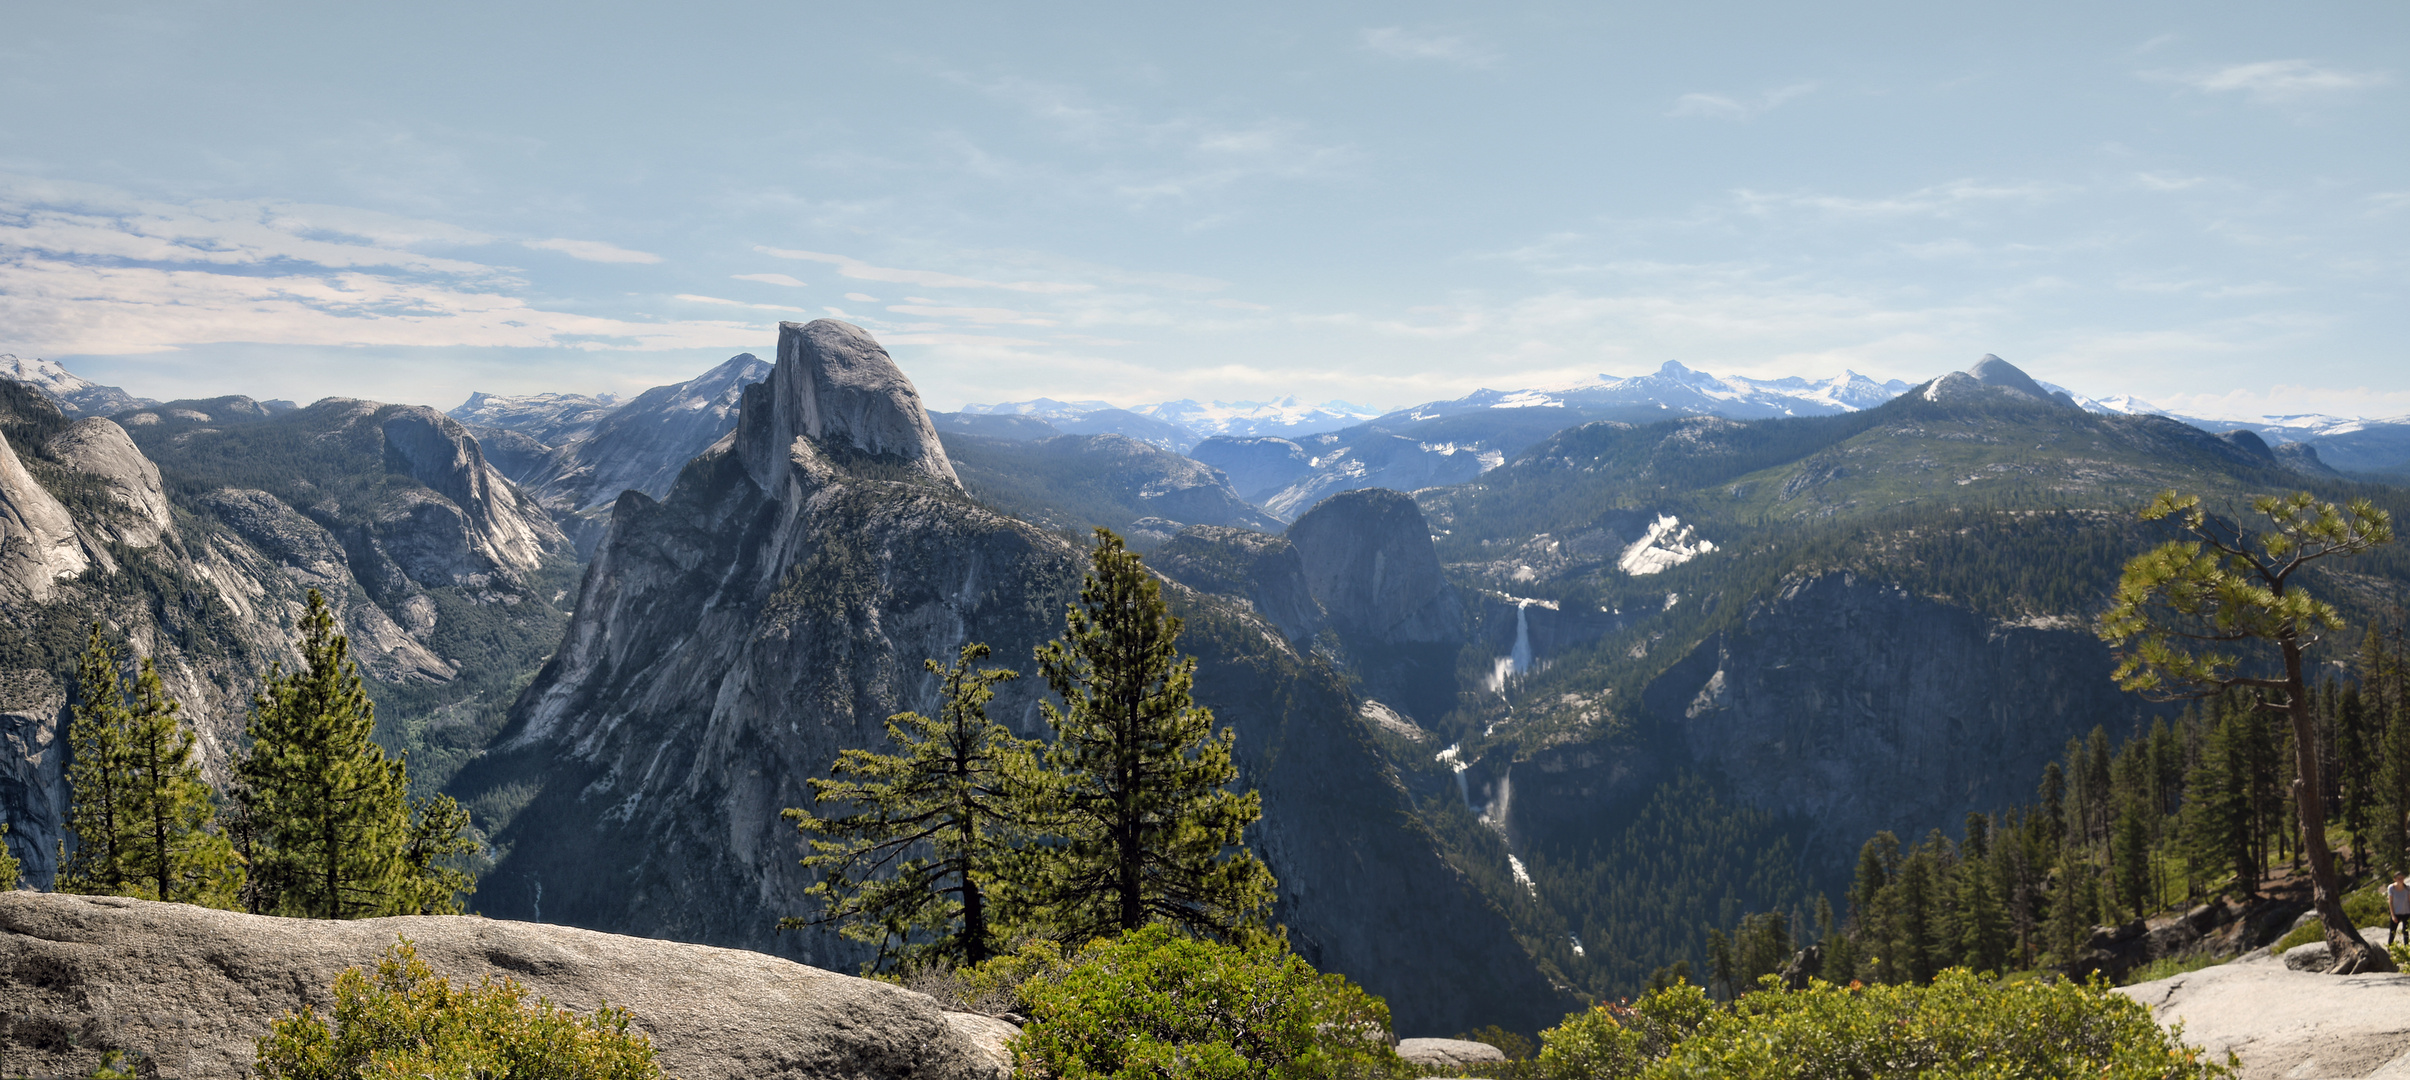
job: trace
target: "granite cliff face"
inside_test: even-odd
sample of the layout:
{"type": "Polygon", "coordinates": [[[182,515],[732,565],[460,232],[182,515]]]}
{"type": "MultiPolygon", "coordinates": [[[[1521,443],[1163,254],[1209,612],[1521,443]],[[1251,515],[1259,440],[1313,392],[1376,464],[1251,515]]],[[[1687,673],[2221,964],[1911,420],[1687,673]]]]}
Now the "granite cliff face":
{"type": "Polygon", "coordinates": [[[1721,779],[1728,798],[1802,824],[1808,865],[1828,871],[1851,864],[1859,846],[1878,829],[1911,832],[2031,800],[2043,766],[2096,723],[2121,734],[2157,708],[2121,690],[2103,674],[2112,664],[2106,648],[2079,618],[2001,619],[1913,593],[1893,584],[1842,571],[1796,578],[1755,603],[1738,625],[1699,644],[1645,686],[1645,707],[1667,727],[1662,748],[1620,755],[1579,744],[1539,754],[1514,768],[1511,831],[1545,843],[1565,840],[1660,778],[1634,764],[1685,765],[1721,779]]]}
{"type": "MultiPolygon", "coordinates": [[[[864,958],[859,946],[825,933],[774,935],[776,918],[809,911],[799,838],[778,812],[811,801],[806,779],[823,774],[840,748],[882,744],[886,715],[935,706],[936,683],[920,662],[984,640],[1001,663],[1018,665],[1055,632],[1084,567],[1082,552],[1064,539],[980,507],[963,494],[909,383],[865,332],[827,320],[782,326],[778,370],[745,395],[736,432],[693,461],[663,500],[623,493],[592,563],[566,641],[520,700],[496,748],[464,770],[452,789],[495,828],[502,857],[478,896],[488,913],[773,951],[840,968],[864,958]]],[[[1199,697],[1237,730],[1242,780],[1264,792],[1266,822],[1251,840],[1282,882],[1278,914],[1306,956],[1389,997],[1402,1029],[1454,1030],[1494,1021],[1527,1028],[1554,1021],[1571,1004],[1521,958],[1500,917],[1453,874],[1405,813],[1403,794],[1368,743],[1343,685],[1254,615],[1174,588],[1199,665],[1199,697]]],[[[990,712],[1036,735],[1038,679],[1007,683],[990,712]]]]}
{"type": "Polygon", "coordinates": [[[1454,706],[1457,689],[1456,658],[1465,640],[1464,599],[1446,577],[1434,549],[1426,520],[1412,498],[1395,491],[1373,488],[1333,495],[1299,518],[1285,534],[1297,551],[1305,583],[1344,648],[1347,663],[1363,681],[1366,693],[1419,721],[1434,720],[1454,706]]]}
{"type": "MultiPolygon", "coordinates": [[[[418,716],[409,707],[449,709],[459,729],[463,704],[514,672],[466,670],[520,648],[547,651],[560,620],[536,590],[562,559],[566,546],[544,515],[488,466],[462,426],[430,410],[335,399],[304,410],[270,409],[243,397],[187,402],[73,422],[31,387],[0,379],[0,607],[9,617],[0,630],[0,809],[12,825],[8,841],[36,885],[50,881],[67,806],[62,727],[77,657],[95,620],[156,666],[199,734],[203,767],[220,782],[260,677],[272,662],[297,660],[292,632],[308,588],[324,593],[388,716],[405,732],[418,716]]],[[[414,771],[441,767],[431,743],[412,743],[414,771]]]]}

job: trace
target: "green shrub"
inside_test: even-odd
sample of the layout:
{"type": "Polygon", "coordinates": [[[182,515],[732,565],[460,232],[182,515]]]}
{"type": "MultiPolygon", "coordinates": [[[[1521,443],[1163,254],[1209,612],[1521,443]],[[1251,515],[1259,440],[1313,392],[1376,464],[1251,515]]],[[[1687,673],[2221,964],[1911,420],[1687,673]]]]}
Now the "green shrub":
{"type": "Polygon", "coordinates": [[[530,1003],[527,990],[509,978],[497,983],[489,976],[474,987],[460,988],[433,974],[406,938],[386,950],[373,977],[354,967],[337,977],[331,1025],[308,1008],[276,1020],[258,1043],[257,1074],[266,1080],[353,1080],[357,1078],[439,1078],[450,1080],[656,1080],[661,1076],[648,1037],[631,1030],[631,1015],[608,1005],[583,1018],[540,997],[530,1003]]]}
{"type": "Polygon", "coordinates": [[[1460,1034],[1456,1037],[1462,1041],[1480,1042],[1496,1048],[1511,1062],[1519,1062],[1531,1059],[1534,1055],[1531,1041],[1519,1033],[1507,1030],[1495,1023],[1473,1031],[1460,1034]]]}
{"type": "Polygon", "coordinates": [[[1056,1080],[1365,1080],[1402,1075],[1403,1065],[1389,1044],[1387,1005],[1337,975],[1323,975],[1275,941],[1259,941],[1242,947],[1186,938],[1159,924],[1093,943],[1059,971],[1021,981],[1017,993],[1029,1022],[1013,1044],[1017,1067],[1056,1080]]]}
{"type": "MultiPolygon", "coordinates": [[[[2344,898],[2345,912],[2357,928],[2390,926],[2390,914],[2379,887],[2373,887],[2346,894],[2344,898]]],[[[2270,948],[2271,955],[2278,955],[2295,946],[2325,940],[2323,920],[2313,918],[2287,933],[2270,948]]]]}
{"type": "Polygon", "coordinates": [[[1771,977],[1731,1007],[1715,1007],[1693,987],[1679,987],[1645,998],[1633,1009],[1605,1007],[1577,1015],[1542,1035],[1542,1080],[1704,1077],[1768,1080],[1798,1077],[2095,1077],[2136,1080],[2230,1075],[2159,1027],[2143,1005],[2110,992],[2105,983],[2005,981],[1952,968],[1928,986],[1893,985],[1846,989],[1818,981],[1805,991],[1786,991],[1771,977]]]}
{"type": "Polygon", "coordinates": [[[13,891],[18,887],[20,872],[20,864],[8,847],[6,837],[9,827],[7,823],[0,823],[0,891],[13,891]]]}

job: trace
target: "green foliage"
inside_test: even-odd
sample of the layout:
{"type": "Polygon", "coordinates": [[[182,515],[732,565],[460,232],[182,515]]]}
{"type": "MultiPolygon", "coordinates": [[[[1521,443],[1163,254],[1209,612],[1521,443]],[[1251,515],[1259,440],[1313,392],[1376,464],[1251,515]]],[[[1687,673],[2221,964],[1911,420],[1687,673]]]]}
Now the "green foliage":
{"type": "MultiPolygon", "coordinates": [[[[2391,925],[2390,913],[2380,888],[2373,887],[2347,894],[2343,905],[2355,928],[2386,927],[2391,925]]],[[[2325,940],[2324,922],[2312,917],[2294,928],[2269,947],[2270,955],[2280,955],[2291,948],[2312,942],[2325,940]]]]}
{"type": "MultiPolygon", "coordinates": [[[[1799,824],[1718,797],[1713,787],[1697,775],[1681,774],[1652,791],[1626,825],[1581,851],[1534,850],[1524,856],[1534,887],[1528,890],[1510,876],[1503,842],[1496,830],[1475,820],[1451,792],[1427,812],[1454,864],[1507,910],[1519,940],[1574,985],[1599,998],[1627,994],[1647,984],[1653,973],[1681,964],[1684,973],[1707,970],[1706,932],[1736,929],[1748,913],[1786,911],[1809,896],[1812,888],[1800,869],[1795,840],[1799,824]],[[1586,956],[1575,956],[1569,947],[1572,934],[1586,944],[1586,956]]],[[[1789,960],[1789,952],[1768,961],[1770,923],[1762,928],[1743,984],[1789,960]]],[[[1795,934],[1802,920],[1785,914],[1784,929],[1795,934]]]]}
{"type": "Polygon", "coordinates": [[[2121,650],[2115,677],[2129,690],[2189,695],[2243,685],[2299,695],[2299,678],[2241,674],[2246,658],[2231,650],[2251,642],[2274,642],[2289,647],[2342,627],[2341,614],[2291,580],[2301,568],[2324,558],[2354,555],[2392,541],[2390,514],[2363,498],[2340,509],[2305,492],[2253,500],[2252,509],[2267,522],[2265,530],[2253,536],[2241,524],[2211,515],[2198,498],[2167,491],[2141,511],[2143,521],[2173,519],[2196,539],[2168,542],[2129,561],[2111,606],[2100,618],[2100,636],[2121,650]]]}
{"type": "Polygon", "coordinates": [[[783,812],[810,840],[813,853],[801,861],[823,875],[808,891],[825,904],[818,916],[781,919],[781,929],[838,923],[847,937],[879,944],[878,968],[899,960],[916,965],[939,961],[977,966],[995,951],[993,893],[1027,831],[1031,794],[1037,787],[1037,744],[1019,739],[985,713],[996,684],[1017,677],[1011,670],[972,666],[991,652],[983,642],[966,645],[951,668],[929,659],[924,665],[942,678],[940,717],[933,719],[909,711],[889,717],[886,727],[895,755],[853,748],[842,751],[829,779],[811,779],[816,806],[851,806],[851,812],[818,815],[797,807],[783,812]]]}
{"type": "Polygon", "coordinates": [[[1955,969],[1943,973],[1929,986],[1883,986],[1851,991],[1818,980],[1806,991],[1784,991],[1773,979],[1729,1008],[1710,1008],[1695,987],[1680,987],[1648,997],[1632,1009],[1602,1008],[1578,1015],[1542,1035],[1541,1076],[1546,1080],[1608,1080],[1710,1076],[1734,1078],[1851,1077],[1876,1078],[2081,1076],[2159,1080],[2230,1075],[2230,1068],[2209,1062],[2157,1025],[2145,1006],[2110,992],[2106,984],[1994,979],[1955,969]]]}
{"type": "Polygon", "coordinates": [[[21,870],[19,862],[9,848],[6,839],[9,828],[8,823],[0,822],[0,892],[13,891],[18,887],[21,870]]]}
{"type": "Polygon", "coordinates": [[[1460,1040],[1484,1043],[1498,1049],[1511,1061],[1525,1061],[1534,1057],[1534,1047],[1531,1041],[1523,1035],[1494,1024],[1455,1036],[1460,1040]]]}
{"type": "Polygon", "coordinates": [[[1023,982],[1020,993],[1029,1022],[1013,1045],[1017,1065],[1025,1073],[1067,1080],[1307,1080],[1391,1077],[1403,1071],[1388,1041],[1389,1014],[1384,1003],[1337,975],[1321,975],[1275,940],[1261,938],[1240,946],[1184,937],[1167,925],[1157,923],[1087,947],[1059,975],[1023,982]]]}
{"type": "Polygon", "coordinates": [[[1036,915],[1068,941],[1139,928],[1157,918],[1216,936],[1240,933],[1255,924],[1274,889],[1271,873],[1240,845],[1243,829],[1261,816],[1260,797],[1225,789],[1236,776],[1231,729],[1213,730],[1213,715],[1190,697],[1196,661],[1175,651],[1182,620],[1168,613],[1156,581],[1116,535],[1101,528],[1078,603],[1067,610],[1064,635],[1037,650],[1038,666],[1063,708],[1047,700],[1041,707],[1056,737],[1045,759],[1053,774],[1041,796],[1045,832],[1055,839],[1041,850],[1030,886],[1036,915]]]}
{"type": "Polygon", "coordinates": [[[72,713],[70,737],[76,756],[70,771],[72,808],[69,817],[78,842],[57,884],[61,891],[129,896],[218,907],[233,907],[245,876],[230,840],[213,828],[215,809],[195,755],[197,736],[179,717],[180,704],[169,697],[151,659],[144,658],[131,681],[123,677],[120,655],[95,622],[79,673],[79,700],[72,713]]]}
{"type": "Polygon", "coordinates": [[[335,919],[455,911],[468,877],[444,862],[473,848],[459,836],[467,817],[447,795],[409,805],[406,767],[371,740],[375,709],[322,596],[313,588],[302,624],[304,667],[294,673],[272,668],[246,728],[252,748],[237,764],[242,812],[238,828],[252,869],[246,902],[252,910],[335,919]]]}
{"type": "Polygon", "coordinates": [[[130,719],[123,697],[121,656],[96,622],[78,666],[78,698],[71,711],[69,783],[73,796],[68,825],[78,842],[60,870],[58,888],[71,893],[115,894],[126,888],[131,877],[129,848],[136,828],[131,803],[127,734],[130,719]]]}
{"type": "Polygon", "coordinates": [[[1636,1075],[1650,1062],[1664,1058],[1719,1012],[1702,988],[1682,981],[1648,993],[1630,1005],[1610,1004],[1569,1015],[1561,1025],[1541,1033],[1542,1047],[1538,1060],[1540,1080],[1585,1080],[1636,1075]]]}
{"type": "Polygon", "coordinates": [[[632,1029],[630,1013],[604,1005],[585,1017],[529,994],[516,980],[486,978],[474,987],[459,987],[433,973],[406,938],[386,950],[373,977],[355,967],[337,977],[332,1015],[323,1020],[308,1006],[273,1022],[269,1033],[259,1039],[256,1074],[264,1080],[352,1080],[356,1078],[428,1077],[449,1080],[654,1080],[661,1075],[648,1037],[632,1029]]]}

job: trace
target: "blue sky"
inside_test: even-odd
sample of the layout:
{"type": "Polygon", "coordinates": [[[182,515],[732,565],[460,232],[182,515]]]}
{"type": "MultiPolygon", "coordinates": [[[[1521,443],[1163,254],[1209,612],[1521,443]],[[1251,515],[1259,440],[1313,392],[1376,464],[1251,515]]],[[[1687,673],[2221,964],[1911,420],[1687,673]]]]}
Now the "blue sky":
{"type": "Polygon", "coordinates": [[[936,407],[1019,398],[1339,398],[1384,406],[1684,363],[1721,374],[1926,378],[1990,352],[2093,397],[2124,393],[2199,414],[2410,412],[2410,6],[2392,3],[1181,5],[351,4],[11,4],[0,10],[0,347],[149,395],[359,396],[451,406],[471,391],[626,391],[687,376],[738,351],[769,352],[778,320],[840,315],[875,331],[936,407]]]}

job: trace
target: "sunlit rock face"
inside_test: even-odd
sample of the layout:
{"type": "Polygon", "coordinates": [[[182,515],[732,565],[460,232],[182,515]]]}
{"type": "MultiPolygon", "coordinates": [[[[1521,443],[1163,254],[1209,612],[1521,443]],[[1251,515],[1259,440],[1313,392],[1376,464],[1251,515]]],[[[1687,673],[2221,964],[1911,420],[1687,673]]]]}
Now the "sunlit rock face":
{"type": "MultiPolygon", "coordinates": [[[[1071,541],[978,506],[960,491],[909,382],[861,330],[826,322],[784,327],[777,371],[745,394],[736,432],[690,463],[665,499],[623,493],[593,560],[563,646],[519,700],[497,746],[463,772],[452,788],[492,829],[501,858],[476,898],[486,914],[772,951],[843,970],[867,958],[862,946],[825,932],[774,933],[777,918],[814,912],[798,836],[779,810],[811,804],[810,786],[843,748],[883,746],[888,715],[937,708],[938,680],[921,666],[977,640],[1025,677],[1003,685],[989,712],[1027,734],[1042,733],[1032,650],[1059,632],[1086,562],[1071,541]]],[[[1262,791],[1266,817],[1248,838],[1282,883],[1274,916],[1306,957],[1389,998],[1401,1031],[1456,1031],[1494,1022],[1536,1031],[1573,1005],[1539,975],[1505,926],[1410,824],[1404,792],[1383,768],[1345,684],[1255,612],[1167,584],[1187,627],[1181,646],[1198,657],[1197,697],[1236,732],[1241,782],[1262,791]]]]}

